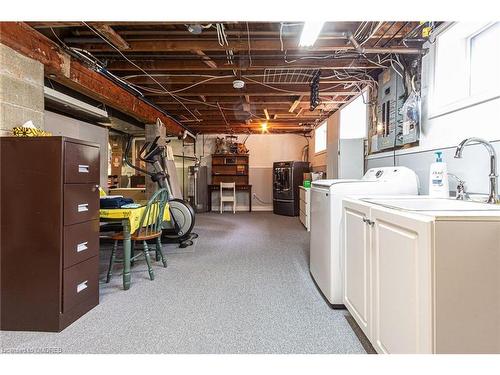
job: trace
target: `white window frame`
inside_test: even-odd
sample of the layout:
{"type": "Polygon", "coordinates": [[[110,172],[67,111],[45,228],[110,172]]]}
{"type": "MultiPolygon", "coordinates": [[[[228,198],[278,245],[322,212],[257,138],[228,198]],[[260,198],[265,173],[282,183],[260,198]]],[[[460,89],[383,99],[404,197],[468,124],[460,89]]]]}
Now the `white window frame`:
{"type": "Polygon", "coordinates": [[[325,121],[315,128],[314,135],[314,154],[317,155],[324,153],[327,151],[328,141],[328,120],[325,120],[325,121]],[[317,146],[317,139],[318,129],[323,126],[325,126],[325,148],[318,151],[316,150],[317,146]]]}
{"type": "Polygon", "coordinates": [[[479,94],[472,95],[470,92],[471,88],[471,40],[485,30],[493,26],[495,22],[486,23],[479,29],[467,37],[466,52],[467,59],[466,63],[467,75],[465,79],[467,79],[469,95],[447,105],[436,106],[432,104],[436,102],[435,97],[435,87],[436,81],[435,76],[438,52],[438,40],[440,36],[456,24],[456,22],[452,22],[444,25],[436,31],[432,40],[432,44],[427,46],[430,47],[431,60],[429,72],[429,114],[428,118],[431,119],[457,111],[495,99],[500,98],[500,87],[493,88],[493,90],[479,94]]]}

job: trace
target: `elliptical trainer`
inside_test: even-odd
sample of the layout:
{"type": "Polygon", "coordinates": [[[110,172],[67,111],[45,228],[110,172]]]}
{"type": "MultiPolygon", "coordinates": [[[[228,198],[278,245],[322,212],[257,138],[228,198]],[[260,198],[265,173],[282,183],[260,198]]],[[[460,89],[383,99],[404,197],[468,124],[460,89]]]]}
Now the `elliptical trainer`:
{"type": "Polygon", "coordinates": [[[151,177],[152,181],[157,183],[159,187],[167,189],[168,201],[171,221],[163,223],[162,237],[161,238],[163,243],[179,242],[179,247],[184,248],[193,244],[193,240],[199,236],[195,233],[191,233],[195,223],[195,214],[193,209],[186,201],[179,199],[173,197],[168,174],[165,165],[165,147],[158,145],[159,135],[151,142],[145,142],[138,154],[138,159],[152,166],[153,171],[151,172],[135,165],[130,161],[129,155],[133,138],[131,135],[128,139],[125,155],[125,163],[132,168],[151,177]]]}

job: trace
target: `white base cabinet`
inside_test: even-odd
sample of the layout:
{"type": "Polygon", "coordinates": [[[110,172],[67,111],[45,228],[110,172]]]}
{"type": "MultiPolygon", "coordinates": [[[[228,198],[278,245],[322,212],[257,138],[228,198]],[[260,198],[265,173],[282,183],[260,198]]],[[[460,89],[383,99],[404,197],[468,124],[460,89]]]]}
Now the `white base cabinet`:
{"type": "Polygon", "coordinates": [[[345,199],[343,205],[343,244],[344,304],[378,353],[500,353],[500,216],[482,216],[477,212],[471,216],[464,216],[464,212],[452,214],[423,214],[391,209],[354,199],[345,199]]]}
{"type": "Polygon", "coordinates": [[[299,190],[299,196],[300,200],[299,205],[299,218],[301,222],[309,232],[310,230],[310,188],[306,188],[300,185],[299,190]]]}

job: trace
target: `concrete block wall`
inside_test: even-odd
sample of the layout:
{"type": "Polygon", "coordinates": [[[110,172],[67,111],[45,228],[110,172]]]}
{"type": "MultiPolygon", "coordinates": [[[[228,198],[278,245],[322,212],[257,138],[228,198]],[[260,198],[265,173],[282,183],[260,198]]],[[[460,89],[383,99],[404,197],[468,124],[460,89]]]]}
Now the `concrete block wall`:
{"type": "Polygon", "coordinates": [[[7,46],[0,44],[0,136],[5,136],[12,135],[11,131],[13,127],[20,126],[30,119],[39,128],[44,129],[44,69],[43,64],[22,55],[7,46]]]}

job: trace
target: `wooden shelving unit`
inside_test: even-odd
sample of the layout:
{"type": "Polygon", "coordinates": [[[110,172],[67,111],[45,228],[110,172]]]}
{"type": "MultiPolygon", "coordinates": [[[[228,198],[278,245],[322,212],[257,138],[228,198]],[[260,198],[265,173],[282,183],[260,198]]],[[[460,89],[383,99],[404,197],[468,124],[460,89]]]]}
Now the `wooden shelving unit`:
{"type": "Polygon", "coordinates": [[[221,182],[234,182],[238,185],[248,185],[249,181],[249,154],[212,154],[212,184],[218,184],[221,182]]]}

